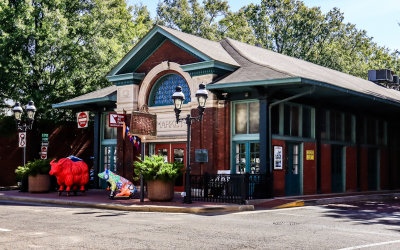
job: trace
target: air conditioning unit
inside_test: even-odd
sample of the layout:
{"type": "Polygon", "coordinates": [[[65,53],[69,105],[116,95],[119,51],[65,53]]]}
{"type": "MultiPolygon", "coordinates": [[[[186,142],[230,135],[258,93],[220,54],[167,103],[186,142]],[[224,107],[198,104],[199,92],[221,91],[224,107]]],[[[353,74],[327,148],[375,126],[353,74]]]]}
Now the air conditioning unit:
{"type": "Polygon", "coordinates": [[[376,83],[391,82],[393,81],[393,74],[391,70],[387,69],[382,69],[378,70],[369,70],[368,73],[368,80],[376,83]]]}

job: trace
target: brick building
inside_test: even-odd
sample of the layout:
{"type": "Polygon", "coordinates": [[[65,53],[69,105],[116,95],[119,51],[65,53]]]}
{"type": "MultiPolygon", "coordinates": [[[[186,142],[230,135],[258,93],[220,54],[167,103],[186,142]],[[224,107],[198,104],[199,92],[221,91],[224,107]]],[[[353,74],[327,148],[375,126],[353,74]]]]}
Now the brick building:
{"type": "MultiPolygon", "coordinates": [[[[150,114],[148,121],[156,117],[155,135],[138,134],[145,143],[145,154],[162,154],[168,162],[181,161],[186,164],[186,124],[176,123],[171,96],[177,85],[181,86],[186,97],[181,116],[189,112],[196,116],[195,94],[200,83],[204,83],[210,92],[203,121],[193,123],[191,135],[191,165],[193,174],[216,173],[221,169],[236,174],[248,173],[266,175],[267,184],[265,192],[277,196],[390,189],[399,188],[400,171],[398,162],[399,134],[396,129],[400,120],[394,115],[400,111],[400,92],[363,79],[227,38],[217,42],[211,41],[157,25],[108,73],[107,78],[114,86],[53,105],[54,108],[71,108],[79,110],[91,110],[95,115],[95,169],[100,172],[106,167],[130,178],[133,173],[133,162],[140,153],[129,141],[123,139],[123,129],[108,127],[108,112],[126,114],[125,118],[133,131],[138,131],[140,125],[133,120],[150,114]],[[208,162],[195,162],[195,149],[206,149],[208,153],[208,162]]],[[[183,180],[177,180],[177,190],[182,190],[183,180]]]]}

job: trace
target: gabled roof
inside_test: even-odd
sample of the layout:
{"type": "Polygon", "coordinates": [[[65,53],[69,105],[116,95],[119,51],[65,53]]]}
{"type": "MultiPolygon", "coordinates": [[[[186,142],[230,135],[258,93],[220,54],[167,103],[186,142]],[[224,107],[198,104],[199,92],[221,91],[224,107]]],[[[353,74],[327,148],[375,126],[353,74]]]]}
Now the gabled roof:
{"type": "Polygon", "coordinates": [[[168,39],[179,47],[192,54],[203,61],[210,61],[212,60],[237,67],[239,67],[239,65],[224,49],[219,42],[212,41],[162,26],[156,25],[153,29],[149,31],[145,37],[137,43],[127,55],[108,73],[107,77],[111,77],[120,74],[131,73],[143,63],[148,56],[152,53],[167,39],[168,39]]]}
{"type": "MultiPolygon", "coordinates": [[[[299,59],[281,54],[265,49],[240,42],[232,39],[227,38],[220,42],[224,47],[241,66],[240,68],[225,78],[215,83],[215,85],[221,84],[246,82],[253,81],[276,79],[287,79],[300,78],[307,79],[327,84],[336,87],[364,94],[370,96],[392,101],[400,103],[400,91],[395,90],[382,87],[370,81],[328,68],[299,59]]],[[[211,89],[218,86],[210,86],[211,89]]]]}

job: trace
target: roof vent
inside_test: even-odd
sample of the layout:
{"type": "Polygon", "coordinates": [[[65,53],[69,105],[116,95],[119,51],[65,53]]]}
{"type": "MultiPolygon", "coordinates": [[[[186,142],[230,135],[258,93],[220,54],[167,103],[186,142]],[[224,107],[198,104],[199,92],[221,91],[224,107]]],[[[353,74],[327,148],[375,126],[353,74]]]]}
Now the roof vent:
{"type": "Polygon", "coordinates": [[[369,70],[368,73],[368,80],[377,83],[388,83],[393,81],[393,73],[391,70],[387,69],[382,69],[378,70],[369,70]]]}

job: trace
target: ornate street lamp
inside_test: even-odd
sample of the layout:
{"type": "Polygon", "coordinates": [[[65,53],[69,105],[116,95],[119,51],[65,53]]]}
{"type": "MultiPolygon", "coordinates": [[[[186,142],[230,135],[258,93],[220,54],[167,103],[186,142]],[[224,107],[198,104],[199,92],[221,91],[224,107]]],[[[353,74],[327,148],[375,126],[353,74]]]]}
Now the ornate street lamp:
{"type": "MultiPolygon", "coordinates": [[[[15,105],[12,110],[14,114],[14,116],[16,123],[17,130],[21,132],[25,132],[32,129],[32,127],[36,110],[36,108],[33,101],[29,101],[25,108],[27,115],[26,121],[22,121],[23,108],[21,107],[19,102],[16,102],[15,105]]],[[[26,158],[26,146],[22,148],[24,148],[23,155],[23,162],[25,166],[26,158]]]]}
{"type": "Polygon", "coordinates": [[[186,159],[185,192],[186,194],[184,198],[184,203],[188,203],[188,204],[192,203],[191,195],[190,172],[191,171],[190,164],[190,148],[191,148],[190,144],[191,124],[193,120],[202,121],[203,113],[204,115],[206,101],[208,97],[208,93],[203,83],[201,83],[198,90],[195,95],[197,98],[198,103],[199,117],[192,117],[190,113],[184,118],[180,118],[180,116],[182,105],[185,99],[185,97],[180,86],[176,87],[176,92],[172,96],[174,103],[174,109],[176,116],[176,122],[185,121],[187,125],[187,140],[186,159]]]}

